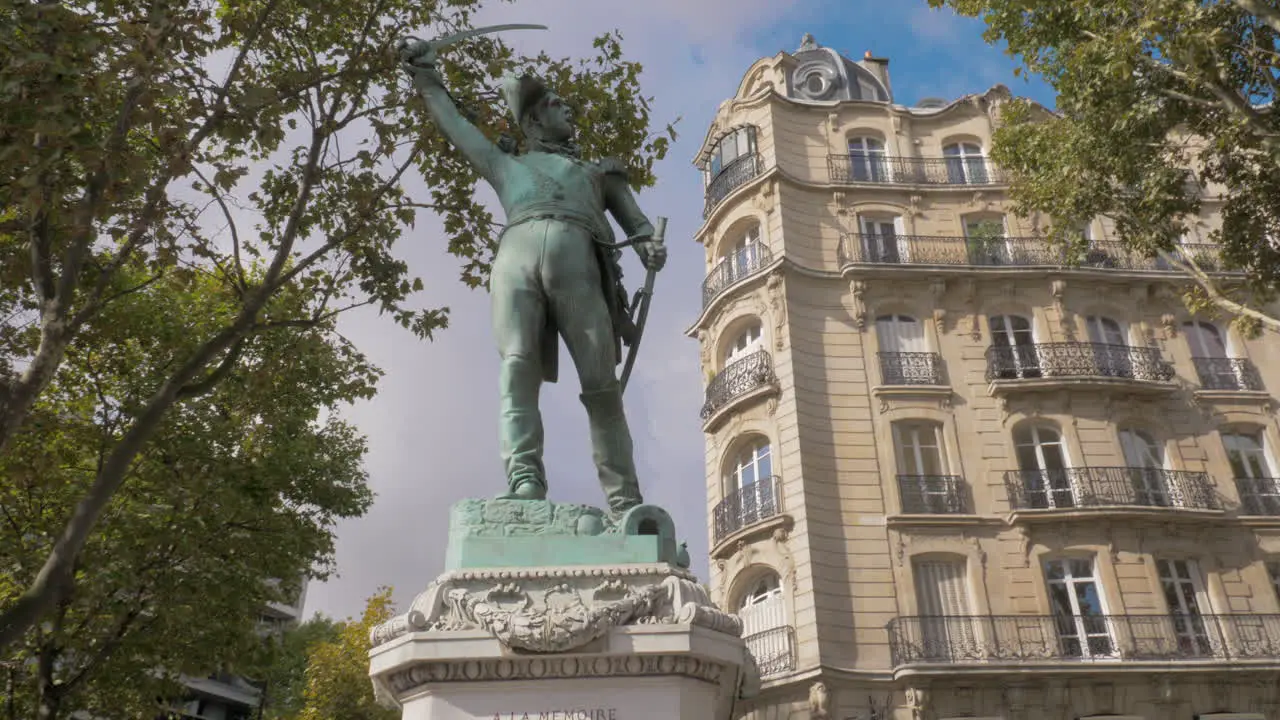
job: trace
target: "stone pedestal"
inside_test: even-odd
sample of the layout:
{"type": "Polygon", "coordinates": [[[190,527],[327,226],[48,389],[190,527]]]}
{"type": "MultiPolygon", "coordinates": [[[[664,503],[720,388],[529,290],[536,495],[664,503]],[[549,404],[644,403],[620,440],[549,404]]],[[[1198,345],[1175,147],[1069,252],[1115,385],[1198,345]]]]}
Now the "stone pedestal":
{"type": "Polygon", "coordinates": [[[373,630],[370,673],[381,701],[402,708],[406,720],[730,720],[736,700],[754,693],[759,677],[741,639],[741,621],[713,607],[704,589],[678,560],[670,516],[659,508],[641,505],[615,523],[595,508],[516,500],[466,501],[455,507],[451,517],[447,570],[414,600],[408,612],[373,630]]]}

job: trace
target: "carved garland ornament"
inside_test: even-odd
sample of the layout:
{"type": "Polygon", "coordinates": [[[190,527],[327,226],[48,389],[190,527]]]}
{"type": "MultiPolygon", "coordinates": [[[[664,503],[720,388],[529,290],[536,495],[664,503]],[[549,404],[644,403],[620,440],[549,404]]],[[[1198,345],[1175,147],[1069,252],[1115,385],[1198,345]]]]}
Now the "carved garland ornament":
{"type": "Polygon", "coordinates": [[[783,283],[783,276],[781,270],[776,270],[769,275],[767,282],[767,287],[774,325],[774,342],[776,350],[781,351],[784,347],[784,330],[787,314],[787,308],[783,283]]]}
{"type": "Polygon", "coordinates": [[[742,629],[740,618],[715,609],[704,589],[690,573],[658,565],[626,568],[580,568],[552,571],[519,569],[446,573],[414,600],[409,612],[374,628],[370,640],[375,647],[412,632],[486,631],[508,648],[546,653],[574,650],[606,634],[613,627],[638,624],[692,624],[739,637],[742,629]]]}

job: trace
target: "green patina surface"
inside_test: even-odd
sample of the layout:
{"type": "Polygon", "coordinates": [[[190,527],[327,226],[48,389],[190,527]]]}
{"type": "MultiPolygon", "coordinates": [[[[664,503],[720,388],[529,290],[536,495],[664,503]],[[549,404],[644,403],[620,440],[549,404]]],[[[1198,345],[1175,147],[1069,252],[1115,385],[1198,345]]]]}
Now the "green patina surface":
{"type": "Polygon", "coordinates": [[[631,509],[614,522],[603,510],[585,505],[555,503],[545,500],[491,499],[467,499],[457,503],[451,508],[449,535],[445,569],[582,565],[609,565],[643,563],[679,564],[674,525],[669,514],[655,505],[642,505],[631,509]]]}

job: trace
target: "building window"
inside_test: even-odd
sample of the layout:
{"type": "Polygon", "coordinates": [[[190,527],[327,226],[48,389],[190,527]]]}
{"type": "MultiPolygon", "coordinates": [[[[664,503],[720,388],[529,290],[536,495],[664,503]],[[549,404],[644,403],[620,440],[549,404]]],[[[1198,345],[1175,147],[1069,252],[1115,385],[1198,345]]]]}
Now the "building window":
{"type": "Polygon", "coordinates": [[[882,382],[886,385],[943,385],[940,358],[936,353],[929,352],[924,335],[923,323],[912,317],[904,315],[884,315],[876,318],[876,334],[879,347],[878,356],[882,382]]]}
{"type": "Polygon", "coordinates": [[[1242,432],[1222,432],[1223,445],[1233,472],[1244,512],[1251,515],[1280,516],[1280,482],[1277,478],[1272,459],[1266,450],[1261,432],[1248,433],[1242,432]]]}
{"type": "Polygon", "coordinates": [[[859,182],[884,182],[888,180],[889,176],[884,144],[881,140],[869,137],[855,137],[848,140],[848,148],[850,168],[850,179],[859,182]]]}
{"type": "Polygon", "coordinates": [[[919,421],[894,422],[892,427],[897,457],[899,475],[918,476],[940,476],[948,474],[942,450],[941,435],[941,427],[938,423],[919,421]]]}
{"type": "Polygon", "coordinates": [[[890,263],[895,264],[909,262],[909,246],[905,241],[905,232],[901,216],[869,214],[859,216],[859,226],[862,243],[863,262],[890,263]]]}
{"type": "Polygon", "coordinates": [[[778,575],[771,571],[759,577],[737,603],[736,611],[743,623],[742,635],[762,675],[767,677],[794,668],[793,640],[785,608],[782,589],[778,575]]]}
{"type": "Polygon", "coordinates": [[[983,184],[989,182],[989,175],[987,171],[986,160],[983,154],[981,146],[975,143],[963,142],[946,145],[942,150],[945,158],[949,182],[955,184],[983,184]]]}
{"type": "Polygon", "coordinates": [[[769,479],[773,474],[771,468],[771,452],[770,445],[767,439],[759,438],[745,447],[738,455],[730,470],[730,481],[733,488],[737,489],[748,488],[760,481],[769,479]]]}
{"type": "Polygon", "coordinates": [[[1086,329],[1091,343],[1124,346],[1128,346],[1128,334],[1126,326],[1120,322],[1111,318],[1103,316],[1087,316],[1086,321],[1086,329]]]}
{"type": "Polygon", "coordinates": [[[1032,378],[1041,376],[1031,320],[1023,316],[1009,315],[1000,315],[988,317],[993,354],[989,361],[997,363],[995,377],[1006,378],[1032,378]]]}
{"type": "Polygon", "coordinates": [[[913,562],[914,576],[922,639],[930,654],[936,657],[951,657],[957,652],[973,647],[974,635],[971,618],[966,562],[962,560],[918,560],[913,562]]]}
{"type": "Polygon", "coordinates": [[[742,127],[731,132],[720,139],[713,150],[707,167],[708,173],[708,181],[713,180],[722,172],[740,159],[753,156],[755,152],[756,137],[754,127],[742,127]]]}
{"type": "Polygon", "coordinates": [[[1014,431],[1015,452],[1026,497],[1030,508],[1063,508],[1076,506],[1073,484],[1068,471],[1069,464],[1063,440],[1058,430],[1042,425],[1025,425],[1014,431]]]}
{"type": "Polygon", "coordinates": [[[1227,357],[1227,350],[1225,340],[1220,330],[1213,324],[1205,322],[1195,321],[1183,323],[1183,330],[1193,357],[1222,359],[1227,357]]]}
{"type": "Polygon", "coordinates": [[[1280,601],[1280,560],[1272,561],[1266,563],[1266,567],[1275,593],[1278,601],[1280,601]]]}
{"type": "Polygon", "coordinates": [[[973,265],[995,266],[1012,264],[1013,254],[1007,236],[1007,230],[1004,216],[994,216],[985,215],[964,217],[963,223],[968,262],[973,265]]]}
{"type": "Polygon", "coordinates": [[[1135,498],[1136,504],[1144,506],[1167,506],[1172,505],[1164,471],[1166,467],[1163,447],[1148,434],[1140,430],[1122,429],[1118,434],[1129,478],[1135,498]]]}
{"type": "Polygon", "coordinates": [[[1216,325],[1206,322],[1194,321],[1183,323],[1183,329],[1201,385],[1204,389],[1219,390],[1256,390],[1261,388],[1254,373],[1248,373],[1249,364],[1245,361],[1229,358],[1226,336],[1216,325]]]}
{"type": "Polygon", "coordinates": [[[727,266],[732,277],[727,281],[730,283],[747,276],[759,267],[763,247],[760,238],[760,226],[756,224],[746,228],[735,241],[725,247],[722,255],[717,261],[717,266],[727,266]]]}
{"type": "Polygon", "coordinates": [[[1185,657],[1201,657],[1212,654],[1213,649],[1207,629],[1202,609],[1208,607],[1208,601],[1196,563],[1189,560],[1165,560],[1157,560],[1157,569],[1166,603],[1178,644],[1180,654],[1185,657]]]}
{"type": "Polygon", "coordinates": [[[753,320],[750,324],[740,331],[726,351],[724,361],[725,366],[756,352],[760,350],[762,345],[762,323],[758,320],[753,320]]]}
{"type": "Polygon", "coordinates": [[[915,318],[904,315],[884,315],[877,317],[876,322],[877,339],[881,352],[898,353],[915,353],[927,351],[924,336],[923,324],[915,318]]]}
{"type": "Polygon", "coordinates": [[[1092,559],[1053,559],[1043,563],[1050,603],[1061,651],[1065,657],[1093,658],[1113,656],[1115,652],[1103,603],[1094,574],[1094,563],[1092,559]]]}

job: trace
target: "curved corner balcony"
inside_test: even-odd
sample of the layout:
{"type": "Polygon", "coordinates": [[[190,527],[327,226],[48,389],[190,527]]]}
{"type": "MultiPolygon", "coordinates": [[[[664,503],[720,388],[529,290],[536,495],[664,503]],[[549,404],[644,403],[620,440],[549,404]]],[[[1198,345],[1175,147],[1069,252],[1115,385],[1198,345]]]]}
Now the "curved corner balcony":
{"type": "Polygon", "coordinates": [[[769,679],[796,670],[796,645],[794,629],[787,624],[751,634],[743,639],[748,651],[752,656],[762,679],[769,679]]]}
{"type": "Polygon", "coordinates": [[[749,354],[730,363],[713,378],[706,388],[704,403],[699,414],[705,425],[709,424],[719,412],[740,399],[753,395],[759,390],[776,388],[776,379],[770,354],[766,351],[760,350],[749,354]]]}
{"type": "Polygon", "coordinates": [[[714,544],[718,544],[739,531],[779,515],[781,511],[781,480],[774,475],[743,486],[727,494],[713,509],[714,544]]]}
{"type": "MultiPolygon", "coordinates": [[[[1181,272],[1161,258],[1148,257],[1130,250],[1122,243],[1113,241],[1093,241],[1088,249],[1076,257],[1069,256],[1065,247],[1052,244],[1042,237],[985,237],[902,235],[890,236],[855,233],[842,235],[837,251],[840,265],[923,266],[990,268],[1032,267],[1089,270],[1181,272]]],[[[1211,244],[1183,244],[1176,252],[1194,257],[1201,268],[1209,272],[1225,272],[1218,260],[1218,246],[1211,244]]]]}
{"type": "Polygon", "coordinates": [[[1066,615],[911,616],[895,618],[887,624],[892,662],[895,667],[915,665],[1025,664],[1047,664],[1093,662],[1280,660],[1280,614],[1188,614],[1066,615]]]}
{"type": "Polygon", "coordinates": [[[704,310],[711,302],[729,287],[740,281],[757,274],[772,262],[772,256],[768,247],[760,241],[756,241],[739,248],[723,259],[717,265],[705,278],[702,285],[702,306],[704,310]]]}
{"type": "Polygon", "coordinates": [[[838,184],[937,185],[963,186],[1005,184],[1007,180],[1004,172],[982,157],[908,157],[871,154],[834,154],[827,157],[830,182],[838,184]]]}
{"type": "Polygon", "coordinates": [[[1004,480],[1012,510],[1060,510],[1136,508],[1218,511],[1224,507],[1207,473],[1144,467],[1082,467],[1047,470],[1022,470],[1005,472],[1004,480]]]}
{"type": "Polygon", "coordinates": [[[1144,385],[1159,392],[1172,391],[1173,365],[1162,359],[1157,348],[1087,342],[1058,342],[1007,346],[991,346],[986,353],[987,366],[986,380],[991,383],[993,395],[1017,388],[1059,388],[1063,383],[1074,384],[1129,382],[1136,389],[1144,385]]]}
{"type": "Polygon", "coordinates": [[[763,171],[763,162],[759,155],[753,154],[747,154],[739,157],[728,164],[709,182],[706,188],[703,214],[704,220],[718,204],[733,190],[760,175],[763,171]]]}
{"type": "Polygon", "coordinates": [[[1280,478],[1262,477],[1249,478],[1245,477],[1237,477],[1235,481],[1240,500],[1239,511],[1241,515],[1254,516],[1280,517],[1280,478]]]}

